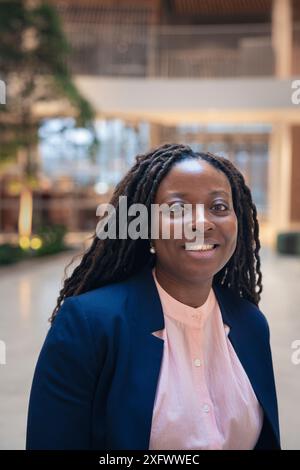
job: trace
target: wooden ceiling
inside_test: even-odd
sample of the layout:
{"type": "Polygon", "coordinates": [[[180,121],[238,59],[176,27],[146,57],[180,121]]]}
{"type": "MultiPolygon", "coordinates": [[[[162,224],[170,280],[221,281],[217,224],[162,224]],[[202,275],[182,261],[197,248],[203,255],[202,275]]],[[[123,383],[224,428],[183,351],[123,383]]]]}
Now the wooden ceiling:
{"type": "Polygon", "coordinates": [[[101,23],[108,24],[146,24],[157,23],[157,17],[159,10],[159,0],[73,0],[47,0],[51,3],[55,4],[65,23],[76,23],[97,24],[101,23]]]}
{"type": "Polygon", "coordinates": [[[163,0],[161,4],[165,6],[165,11],[167,11],[170,22],[199,23],[240,23],[253,22],[257,23],[270,21],[271,15],[272,0],[163,0]]]}
{"type": "MultiPolygon", "coordinates": [[[[272,0],[51,0],[49,1],[57,6],[65,21],[70,22],[78,22],[97,23],[102,22],[109,23],[128,22],[134,24],[141,23],[187,24],[220,23],[269,22],[271,15],[272,0]]],[[[299,0],[292,0],[299,5],[299,0]]]]}
{"type": "Polygon", "coordinates": [[[258,15],[265,15],[269,13],[272,4],[272,0],[200,0],[172,0],[167,2],[174,6],[173,7],[176,12],[183,14],[200,15],[210,15],[237,14],[254,13],[258,15]]]}

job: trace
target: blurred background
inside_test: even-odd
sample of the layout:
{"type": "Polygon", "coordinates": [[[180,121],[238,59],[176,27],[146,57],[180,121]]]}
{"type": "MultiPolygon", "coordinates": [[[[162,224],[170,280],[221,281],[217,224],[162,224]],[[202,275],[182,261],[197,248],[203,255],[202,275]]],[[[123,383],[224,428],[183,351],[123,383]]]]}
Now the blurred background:
{"type": "Polygon", "coordinates": [[[88,247],[97,223],[96,210],[98,204],[109,200],[114,187],[134,162],[135,155],[166,142],[186,143],[196,150],[207,150],[229,158],[243,173],[250,188],[258,210],[262,245],[262,267],[264,286],[261,307],[269,322],[278,396],[283,448],[300,450],[300,364],[291,358],[300,336],[299,288],[300,279],[300,95],[297,91],[300,77],[300,0],[47,0],[0,0],[0,78],[2,82],[0,103],[0,449],[24,449],[28,398],[35,363],[49,325],[48,319],[54,307],[62,281],[64,268],[76,254],[88,247]]]}

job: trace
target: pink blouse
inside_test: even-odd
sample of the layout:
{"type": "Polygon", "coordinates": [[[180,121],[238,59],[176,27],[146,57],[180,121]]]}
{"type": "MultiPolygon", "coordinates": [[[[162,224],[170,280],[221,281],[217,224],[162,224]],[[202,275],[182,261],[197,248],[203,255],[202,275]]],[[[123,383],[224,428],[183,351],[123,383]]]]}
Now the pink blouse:
{"type": "Polygon", "coordinates": [[[178,450],[233,449],[237,450],[254,448],[261,431],[263,420],[263,411],[255,396],[253,389],[228,337],[229,327],[223,324],[221,313],[213,289],[211,289],[206,302],[198,308],[193,308],[178,301],[167,293],[158,283],[154,267],[152,271],[162,305],[166,328],[152,333],[164,340],[163,357],[153,411],[149,450],[178,450]]]}

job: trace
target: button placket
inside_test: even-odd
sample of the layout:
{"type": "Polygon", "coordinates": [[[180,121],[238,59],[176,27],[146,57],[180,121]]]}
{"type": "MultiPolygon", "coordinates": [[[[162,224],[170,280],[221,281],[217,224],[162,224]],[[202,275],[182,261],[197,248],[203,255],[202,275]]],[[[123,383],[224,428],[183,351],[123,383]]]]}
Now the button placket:
{"type": "Polygon", "coordinates": [[[194,382],[196,393],[201,395],[203,392],[203,382],[204,378],[203,373],[203,363],[202,340],[202,330],[195,329],[193,333],[193,339],[191,351],[192,356],[191,361],[192,373],[194,378],[194,382]]]}
{"type": "Polygon", "coordinates": [[[202,333],[204,332],[198,330],[196,334],[194,339],[192,348],[193,360],[193,368],[194,370],[193,375],[195,379],[195,385],[197,392],[199,395],[199,411],[202,415],[207,417],[208,423],[212,423],[214,418],[212,405],[211,404],[210,398],[205,380],[203,357],[202,342],[202,333]]]}

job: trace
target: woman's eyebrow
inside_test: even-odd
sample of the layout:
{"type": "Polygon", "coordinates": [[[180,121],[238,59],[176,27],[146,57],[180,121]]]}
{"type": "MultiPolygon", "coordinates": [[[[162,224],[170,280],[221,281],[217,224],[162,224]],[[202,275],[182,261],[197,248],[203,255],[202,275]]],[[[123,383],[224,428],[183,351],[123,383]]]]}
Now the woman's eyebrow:
{"type": "Polygon", "coordinates": [[[229,197],[230,195],[227,191],[223,190],[214,190],[209,193],[211,196],[218,195],[222,194],[229,197]]]}
{"type": "MultiPolygon", "coordinates": [[[[184,198],[190,196],[190,195],[191,194],[182,192],[174,191],[168,191],[166,197],[179,197],[184,198]]],[[[211,196],[217,195],[221,195],[221,194],[229,197],[230,196],[229,192],[226,191],[221,189],[215,189],[217,190],[210,191],[209,194],[211,196]]]]}
{"type": "Polygon", "coordinates": [[[184,198],[184,197],[188,196],[188,193],[181,192],[175,191],[167,191],[167,197],[180,197],[184,198]]]}

